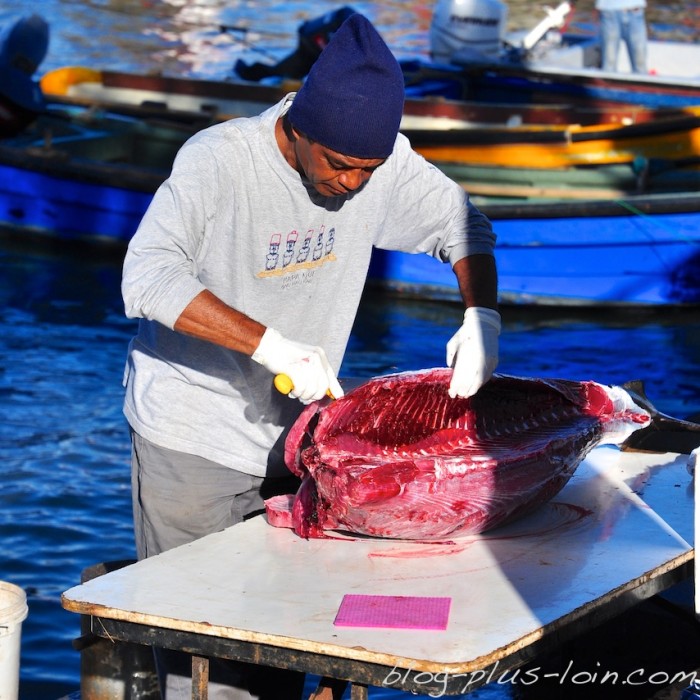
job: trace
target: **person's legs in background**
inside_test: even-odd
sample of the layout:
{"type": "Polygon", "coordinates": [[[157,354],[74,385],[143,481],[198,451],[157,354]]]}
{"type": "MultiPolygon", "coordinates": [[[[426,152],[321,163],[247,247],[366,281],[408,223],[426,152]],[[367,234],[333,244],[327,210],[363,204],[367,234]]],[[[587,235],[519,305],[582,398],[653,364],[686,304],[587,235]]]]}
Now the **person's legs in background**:
{"type": "Polygon", "coordinates": [[[645,16],[645,12],[643,8],[636,8],[625,11],[625,23],[623,36],[629,55],[632,71],[636,73],[647,73],[647,28],[645,16]]]}
{"type": "Polygon", "coordinates": [[[621,34],[620,15],[618,11],[601,10],[600,13],[601,47],[602,58],[601,65],[602,69],[606,71],[617,71],[617,66],[618,53],[621,40],[621,34]]]}

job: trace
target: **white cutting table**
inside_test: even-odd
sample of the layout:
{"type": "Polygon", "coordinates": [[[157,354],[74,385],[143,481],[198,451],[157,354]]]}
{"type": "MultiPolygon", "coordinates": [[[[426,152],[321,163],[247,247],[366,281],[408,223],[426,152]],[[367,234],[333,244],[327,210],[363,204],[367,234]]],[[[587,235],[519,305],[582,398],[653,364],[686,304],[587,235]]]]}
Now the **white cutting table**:
{"type": "Polygon", "coordinates": [[[691,575],[693,530],[693,480],[687,469],[688,455],[627,452],[607,447],[594,449],[562,492],[532,515],[491,533],[432,544],[347,537],[305,541],[289,530],[271,528],[263,516],[84,583],[65,592],[61,601],[67,610],[92,616],[92,632],[103,637],[180,649],[195,653],[193,697],[206,697],[207,656],[234,658],[352,681],[354,698],[366,697],[368,685],[395,687],[421,694],[468,692],[562,642],[691,575]],[[341,627],[334,626],[334,618],[346,593],[397,596],[446,596],[453,599],[446,631],[341,627]]]}

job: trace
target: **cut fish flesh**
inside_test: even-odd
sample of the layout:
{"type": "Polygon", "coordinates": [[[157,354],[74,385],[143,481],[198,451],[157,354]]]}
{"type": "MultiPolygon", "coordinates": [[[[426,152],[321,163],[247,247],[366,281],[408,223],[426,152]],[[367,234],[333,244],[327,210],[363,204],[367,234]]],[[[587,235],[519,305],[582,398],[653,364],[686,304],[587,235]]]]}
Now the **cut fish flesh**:
{"type": "Polygon", "coordinates": [[[522,378],[496,374],[474,397],[451,399],[447,393],[452,371],[447,368],[393,374],[372,379],[336,401],[308,405],[292,427],[286,441],[286,465],[303,480],[296,495],[276,497],[265,502],[270,524],[294,529],[301,537],[325,537],[326,531],[335,529],[376,537],[427,540],[481,532],[512,521],[552,498],[567,482],[587,453],[600,443],[622,443],[632,432],[649,424],[650,413],[636,405],[624,388],[586,381],[522,378]]]}

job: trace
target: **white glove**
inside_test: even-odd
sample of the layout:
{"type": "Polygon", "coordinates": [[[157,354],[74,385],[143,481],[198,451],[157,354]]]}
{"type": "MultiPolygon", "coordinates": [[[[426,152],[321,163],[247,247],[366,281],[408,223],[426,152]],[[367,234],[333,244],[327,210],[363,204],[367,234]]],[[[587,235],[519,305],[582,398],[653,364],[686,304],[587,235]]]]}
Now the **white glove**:
{"type": "Polygon", "coordinates": [[[267,328],[257,348],[251,358],[276,375],[283,374],[289,377],[293,386],[288,396],[295,398],[306,404],[322,398],[329,392],[335,398],[340,398],[344,394],[322,348],[308,345],[289,340],[273,329],[267,328]]]}
{"type": "Polygon", "coordinates": [[[461,397],[466,398],[476,393],[482,385],[490,379],[498,363],[498,338],[501,327],[501,317],[497,311],[482,307],[470,307],[465,310],[463,324],[447,344],[446,362],[448,367],[452,366],[454,370],[448,393],[451,398],[461,397]]]}

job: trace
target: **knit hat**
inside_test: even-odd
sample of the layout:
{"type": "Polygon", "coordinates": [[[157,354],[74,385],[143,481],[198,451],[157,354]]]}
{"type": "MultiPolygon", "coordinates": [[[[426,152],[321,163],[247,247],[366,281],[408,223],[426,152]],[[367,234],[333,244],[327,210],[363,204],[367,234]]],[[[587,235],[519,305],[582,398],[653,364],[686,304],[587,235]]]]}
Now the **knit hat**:
{"type": "Polygon", "coordinates": [[[401,68],[388,47],[369,21],[357,12],[343,23],[312,67],[306,80],[295,97],[288,113],[291,124],[304,135],[330,149],[348,156],[366,159],[386,158],[391,155],[403,112],[404,84],[401,68]]]}

